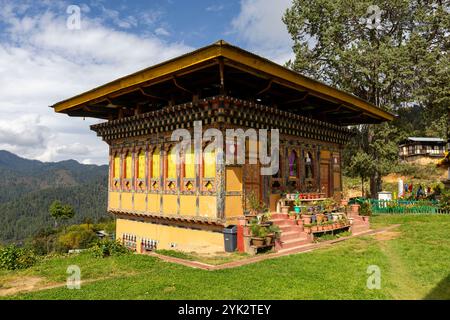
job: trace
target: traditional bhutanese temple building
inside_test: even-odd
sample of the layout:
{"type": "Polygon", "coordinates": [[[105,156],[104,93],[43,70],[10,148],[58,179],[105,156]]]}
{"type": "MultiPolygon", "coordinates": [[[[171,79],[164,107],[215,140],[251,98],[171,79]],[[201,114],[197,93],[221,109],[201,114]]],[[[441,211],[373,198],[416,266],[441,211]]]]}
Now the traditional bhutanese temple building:
{"type": "Polygon", "coordinates": [[[54,111],[74,117],[90,117],[106,120],[90,127],[109,145],[109,159],[108,212],[115,216],[117,224],[116,237],[140,246],[141,242],[157,244],[158,249],[196,250],[205,246],[223,251],[223,228],[235,224],[246,210],[248,195],[253,192],[273,212],[282,192],[287,189],[305,192],[320,192],[329,197],[339,198],[342,192],[341,153],[351,134],[347,126],[366,123],[379,123],[393,119],[393,115],[355,96],[311,79],[259,56],[222,41],[129,75],[53,105],[54,111]],[[202,161],[195,163],[185,160],[193,157],[191,152],[186,152],[181,163],[175,161],[172,151],[176,142],[170,140],[172,132],[177,129],[193,130],[195,121],[201,121],[203,131],[214,127],[226,136],[225,131],[232,128],[278,129],[280,138],[279,157],[280,167],[276,175],[260,175],[260,164],[231,164],[215,161],[216,154],[211,151],[204,153],[202,161]]]}

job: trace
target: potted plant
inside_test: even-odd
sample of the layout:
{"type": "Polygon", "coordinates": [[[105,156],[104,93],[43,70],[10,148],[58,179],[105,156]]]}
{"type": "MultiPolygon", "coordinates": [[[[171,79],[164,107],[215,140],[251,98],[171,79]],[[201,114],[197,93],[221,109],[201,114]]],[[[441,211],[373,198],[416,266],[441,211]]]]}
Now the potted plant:
{"type": "Polygon", "coordinates": [[[266,242],[267,230],[267,228],[260,225],[254,222],[251,226],[252,237],[251,240],[253,246],[258,247],[264,246],[266,242]]]}
{"type": "Polygon", "coordinates": [[[280,228],[276,225],[272,225],[267,228],[267,235],[265,239],[265,244],[268,245],[272,244],[275,239],[279,238],[281,233],[280,228]]]}
{"type": "Polygon", "coordinates": [[[301,211],[301,206],[302,202],[298,194],[297,194],[295,199],[294,202],[294,209],[296,213],[300,213],[301,211]]]}
{"type": "Polygon", "coordinates": [[[250,192],[247,198],[247,202],[249,210],[250,216],[255,216],[259,213],[261,208],[261,204],[259,199],[256,194],[252,191],[253,192],[250,192]]]}
{"type": "Polygon", "coordinates": [[[369,201],[363,201],[360,207],[359,214],[359,215],[364,216],[370,216],[372,213],[371,205],[369,201]]]}
{"type": "Polygon", "coordinates": [[[325,219],[325,215],[321,213],[318,213],[317,215],[316,213],[317,223],[322,223],[325,219]]]}
{"type": "Polygon", "coordinates": [[[304,224],[303,228],[304,227],[303,231],[304,229],[304,232],[309,233],[307,234],[311,233],[311,224],[304,224]]]}

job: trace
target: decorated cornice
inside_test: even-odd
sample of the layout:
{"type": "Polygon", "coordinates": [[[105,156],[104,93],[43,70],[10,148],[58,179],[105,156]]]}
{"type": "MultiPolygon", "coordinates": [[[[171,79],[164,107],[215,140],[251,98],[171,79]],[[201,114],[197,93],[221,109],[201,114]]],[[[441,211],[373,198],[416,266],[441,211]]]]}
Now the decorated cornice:
{"type": "Polygon", "coordinates": [[[351,131],[345,127],[340,126],[284,111],[271,107],[227,96],[216,96],[202,99],[195,103],[187,103],[174,106],[169,106],[159,110],[120,119],[108,121],[100,124],[92,125],[91,129],[109,143],[115,140],[132,138],[170,132],[177,129],[189,129],[193,127],[194,121],[202,121],[203,127],[221,123],[225,127],[238,127],[260,129],[279,129],[281,135],[290,135],[304,138],[340,144],[345,144],[352,135],[351,131]]]}

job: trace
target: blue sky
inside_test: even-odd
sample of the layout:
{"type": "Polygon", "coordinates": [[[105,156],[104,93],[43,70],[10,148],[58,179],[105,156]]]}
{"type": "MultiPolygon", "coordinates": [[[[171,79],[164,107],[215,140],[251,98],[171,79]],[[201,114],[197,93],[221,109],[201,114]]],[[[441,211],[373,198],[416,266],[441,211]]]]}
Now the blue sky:
{"type": "Polygon", "coordinates": [[[77,119],[54,113],[48,106],[56,102],[82,92],[109,81],[222,39],[282,64],[292,57],[291,40],[280,18],[292,0],[245,0],[237,1],[195,0],[191,1],[171,0],[135,1],[113,0],[60,1],[0,0],[0,92],[0,149],[5,149],[25,157],[48,161],[58,161],[72,158],[85,163],[107,163],[108,146],[89,130],[89,125],[100,121],[95,119],[77,119]],[[76,5],[81,9],[81,29],[71,30],[67,27],[68,5],[76,5]]]}

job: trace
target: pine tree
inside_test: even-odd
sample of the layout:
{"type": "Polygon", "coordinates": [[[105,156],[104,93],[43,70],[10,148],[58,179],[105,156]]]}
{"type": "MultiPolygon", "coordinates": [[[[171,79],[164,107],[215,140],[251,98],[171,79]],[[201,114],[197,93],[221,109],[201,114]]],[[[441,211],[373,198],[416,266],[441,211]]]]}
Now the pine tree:
{"type": "MultiPolygon", "coordinates": [[[[386,110],[396,113],[402,108],[418,107],[425,110],[424,128],[441,135],[443,131],[436,124],[446,113],[446,107],[449,103],[450,63],[448,52],[450,44],[448,39],[450,19],[445,1],[394,0],[364,1],[332,0],[293,0],[292,7],[286,11],[283,19],[294,42],[295,60],[287,62],[288,67],[338,88],[352,93],[386,110]]],[[[377,125],[362,125],[357,127],[359,133],[351,145],[355,149],[345,154],[349,157],[343,161],[349,165],[354,157],[362,158],[361,153],[367,154],[366,158],[374,168],[370,176],[370,190],[373,197],[381,188],[381,176],[396,162],[397,154],[396,143],[408,133],[395,122],[391,124],[377,125]]]]}

